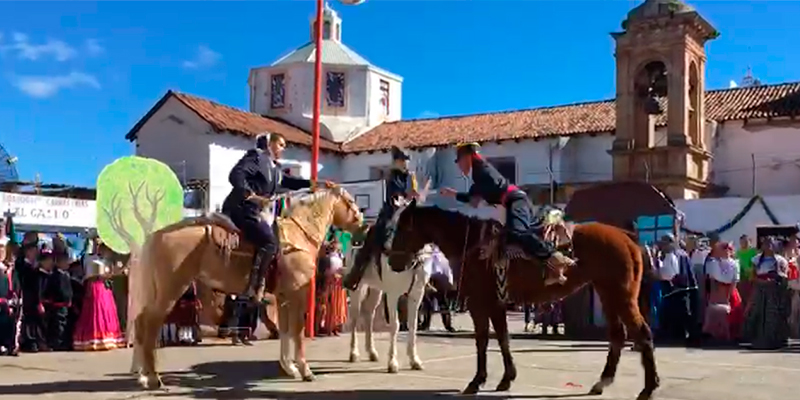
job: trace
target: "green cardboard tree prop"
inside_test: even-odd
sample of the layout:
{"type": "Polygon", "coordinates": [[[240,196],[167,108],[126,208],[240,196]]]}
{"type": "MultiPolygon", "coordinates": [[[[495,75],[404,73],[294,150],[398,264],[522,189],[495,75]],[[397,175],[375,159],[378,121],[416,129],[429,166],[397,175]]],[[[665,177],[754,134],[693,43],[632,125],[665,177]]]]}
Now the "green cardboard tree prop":
{"type": "Polygon", "coordinates": [[[126,156],[118,159],[104,168],[97,179],[97,227],[99,236],[109,248],[118,253],[125,254],[135,252],[140,249],[146,237],[155,231],[182,219],[183,197],[183,189],[174,172],[165,164],[157,160],[134,156],[126,156]]]}

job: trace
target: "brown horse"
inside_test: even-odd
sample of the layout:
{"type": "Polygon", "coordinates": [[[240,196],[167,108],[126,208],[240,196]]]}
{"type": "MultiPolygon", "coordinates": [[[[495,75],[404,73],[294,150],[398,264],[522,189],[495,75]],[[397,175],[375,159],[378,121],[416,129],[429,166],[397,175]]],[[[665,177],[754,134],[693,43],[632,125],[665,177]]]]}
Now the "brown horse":
{"type": "Polygon", "coordinates": [[[393,265],[403,265],[427,243],[435,243],[448,258],[463,260],[459,289],[467,301],[467,307],[474,324],[477,353],[477,373],[465,389],[464,394],[475,394],[487,379],[487,351],[490,323],[494,327],[506,370],[496,390],[505,391],[509,389],[517,374],[510,349],[505,306],[506,300],[518,303],[538,303],[563,298],[589,283],[593,284],[602,303],[607,322],[610,346],[605,367],[598,382],[591,389],[590,394],[601,394],[605,388],[613,382],[627,333],[631,335],[641,353],[641,361],[645,371],[645,386],[639,395],[638,400],[650,399],[659,382],[655,363],[651,330],[639,312],[638,298],[643,271],[642,250],[628,232],[608,225],[593,223],[576,226],[571,239],[572,249],[578,265],[566,272],[567,280],[563,285],[544,286],[543,271],[539,263],[519,254],[519,250],[502,245],[499,233],[503,230],[498,222],[471,218],[459,213],[438,208],[418,206],[413,202],[406,207],[399,209],[392,220],[394,234],[387,239],[386,250],[393,265]]]}
{"type": "MultiPolygon", "coordinates": [[[[166,315],[180,296],[188,287],[192,280],[196,280],[208,288],[227,293],[241,293],[246,288],[254,250],[253,246],[240,240],[238,231],[224,215],[212,215],[185,220],[154,232],[144,243],[140,260],[131,269],[132,316],[135,324],[132,372],[139,372],[139,382],[147,389],[158,388],[161,384],[155,365],[155,349],[158,333],[166,315]]],[[[364,219],[352,197],[343,189],[336,187],[292,197],[291,207],[278,219],[281,255],[279,261],[275,294],[279,305],[279,325],[281,345],[280,364],[284,373],[308,381],[313,380],[314,376],[306,362],[303,335],[308,292],[316,266],[316,255],[331,225],[353,232],[360,231],[364,219]],[[294,361],[290,356],[291,339],[295,342],[294,361]]]]}

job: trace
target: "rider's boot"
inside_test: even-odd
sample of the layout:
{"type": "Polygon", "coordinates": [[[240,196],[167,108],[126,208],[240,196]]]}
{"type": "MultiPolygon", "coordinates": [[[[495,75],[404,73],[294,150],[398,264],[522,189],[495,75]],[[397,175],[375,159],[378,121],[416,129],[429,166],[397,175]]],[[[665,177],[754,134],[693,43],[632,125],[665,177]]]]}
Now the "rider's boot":
{"type": "Polygon", "coordinates": [[[567,268],[575,264],[575,261],[556,250],[545,262],[547,272],[547,276],[544,282],[545,286],[548,286],[556,284],[562,284],[566,283],[567,279],[564,272],[567,268]]]}
{"type": "Polygon", "coordinates": [[[267,250],[259,249],[254,256],[253,265],[251,272],[249,276],[248,285],[246,290],[242,297],[252,301],[256,296],[263,288],[264,281],[267,267],[271,261],[267,250]]]}
{"type": "Polygon", "coordinates": [[[376,246],[373,242],[375,242],[374,237],[368,236],[364,243],[363,247],[356,252],[353,266],[347,273],[342,282],[344,288],[352,291],[356,290],[367,267],[372,262],[374,250],[376,246]]]}

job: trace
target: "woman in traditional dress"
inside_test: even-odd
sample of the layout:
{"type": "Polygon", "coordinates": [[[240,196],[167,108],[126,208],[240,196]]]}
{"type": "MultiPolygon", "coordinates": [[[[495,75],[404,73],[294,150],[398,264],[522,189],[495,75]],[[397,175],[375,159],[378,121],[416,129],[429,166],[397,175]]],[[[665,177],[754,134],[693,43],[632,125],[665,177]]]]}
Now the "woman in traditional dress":
{"type": "Polygon", "coordinates": [[[733,247],[730,243],[719,242],[712,250],[706,263],[705,268],[708,277],[707,308],[704,317],[703,332],[711,336],[714,341],[721,344],[731,342],[734,338],[732,334],[730,320],[733,305],[731,301],[739,278],[739,270],[738,261],[733,257],[733,247]]]}
{"type": "Polygon", "coordinates": [[[86,269],[85,290],[83,303],[74,334],[74,350],[84,351],[108,350],[125,347],[125,340],[121,330],[113,294],[107,277],[111,271],[105,260],[110,259],[111,250],[105,246],[99,238],[94,239],[92,253],[84,255],[84,265],[86,269]]]}
{"type": "Polygon", "coordinates": [[[787,284],[788,261],[778,253],[779,244],[776,238],[768,237],[761,242],[761,251],[753,260],[753,266],[755,274],[755,281],[752,298],[747,307],[742,338],[751,343],[754,349],[778,349],[786,346],[789,332],[788,319],[790,308],[790,299],[787,284]]]}
{"type": "Polygon", "coordinates": [[[788,269],[787,274],[788,286],[791,292],[791,304],[789,320],[790,333],[790,337],[795,338],[800,338],[800,270],[798,267],[798,257],[800,254],[800,249],[798,249],[798,238],[792,235],[788,240],[784,249],[784,256],[788,262],[788,269]]]}
{"type": "Polygon", "coordinates": [[[332,335],[338,336],[347,318],[347,295],[345,290],[342,285],[344,262],[340,244],[334,235],[333,235],[327,256],[328,257],[329,267],[326,272],[326,280],[327,284],[325,300],[326,300],[326,312],[324,325],[328,333],[332,335]]]}

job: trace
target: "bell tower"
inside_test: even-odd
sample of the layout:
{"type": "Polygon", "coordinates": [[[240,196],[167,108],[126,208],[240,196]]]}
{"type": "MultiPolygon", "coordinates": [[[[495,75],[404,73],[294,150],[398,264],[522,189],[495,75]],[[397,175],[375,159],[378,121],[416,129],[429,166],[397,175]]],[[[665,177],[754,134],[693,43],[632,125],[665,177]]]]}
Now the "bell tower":
{"type": "Polygon", "coordinates": [[[710,161],[712,157],[705,139],[704,92],[705,55],[704,44],[718,36],[716,29],[691,7],[678,0],[647,0],[627,14],[627,18],[622,24],[623,32],[611,33],[616,43],[617,92],[616,101],[616,136],[610,153],[613,159],[613,177],[614,181],[646,180],[657,186],[674,199],[698,198],[708,185],[710,161]],[[656,140],[656,127],[663,126],[666,121],[666,136],[656,140]]]}

